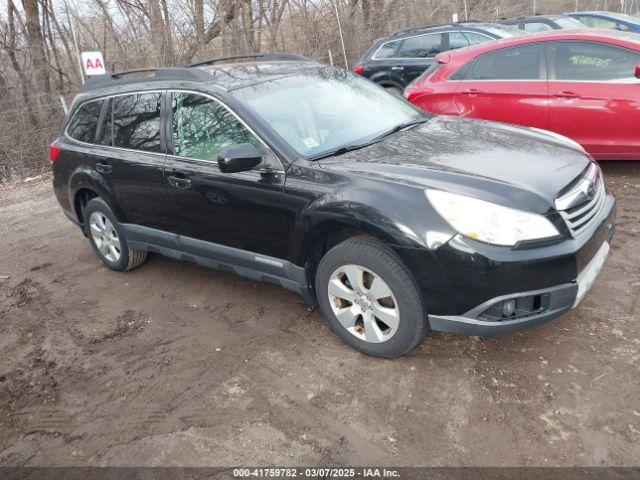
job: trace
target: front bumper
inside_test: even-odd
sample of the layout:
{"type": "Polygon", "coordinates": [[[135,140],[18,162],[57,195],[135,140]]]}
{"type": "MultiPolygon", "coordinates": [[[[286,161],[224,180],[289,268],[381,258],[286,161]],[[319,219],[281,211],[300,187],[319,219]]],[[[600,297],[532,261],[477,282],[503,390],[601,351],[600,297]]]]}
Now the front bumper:
{"type": "Polygon", "coordinates": [[[615,229],[615,199],[609,194],[599,220],[579,238],[566,240],[558,244],[529,249],[513,250],[490,246],[458,237],[427,255],[406,249],[398,251],[415,276],[424,298],[429,314],[429,323],[432,330],[472,335],[492,336],[527,328],[547,322],[567,312],[579,302],[601,268],[615,229]],[[508,299],[531,298],[545,298],[543,307],[513,317],[493,318],[485,314],[489,309],[508,299]]]}
{"type": "Polygon", "coordinates": [[[542,313],[530,315],[512,320],[490,321],[476,319],[473,311],[461,316],[448,316],[428,315],[431,330],[469,335],[492,336],[529,328],[549,321],[561,315],[571,309],[574,304],[578,290],[578,283],[569,283],[552,288],[531,292],[523,292],[517,295],[508,295],[490,300],[475,310],[483,311],[487,308],[506,299],[510,299],[519,296],[523,297],[541,294],[549,294],[550,300],[548,308],[542,313]]]}

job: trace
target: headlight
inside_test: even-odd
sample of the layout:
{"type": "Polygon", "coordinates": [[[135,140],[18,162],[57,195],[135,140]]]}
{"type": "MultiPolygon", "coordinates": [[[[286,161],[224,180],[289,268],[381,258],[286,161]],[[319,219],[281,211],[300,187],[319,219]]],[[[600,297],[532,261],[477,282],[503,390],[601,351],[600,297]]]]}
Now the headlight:
{"type": "Polygon", "coordinates": [[[470,197],[437,190],[425,190],[426,196],[436,210],[457,232],[467,237],[491,244],[505,246],[514,246],[523,241],[545,239],[558,236],[559,232],[549,220],[541,215],[513,209],[470,197]]]}

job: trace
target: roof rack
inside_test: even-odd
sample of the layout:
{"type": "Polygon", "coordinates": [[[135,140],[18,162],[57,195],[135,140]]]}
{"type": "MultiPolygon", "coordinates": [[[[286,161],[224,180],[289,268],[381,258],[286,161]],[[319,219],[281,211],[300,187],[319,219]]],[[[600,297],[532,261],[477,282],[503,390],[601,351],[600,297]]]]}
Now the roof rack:
{"type": "Polygon", "coordinates": [[[270,60],[275,61],[279,60],[284,61],[304,61],[309,62],[313,61],[305,57],[293,54],[273,53],[261,53],[263,54],[244,55],[234,56],[212,59],[187,65],[188,68],[210,65],[220,62],[234,60],[254,58],[264,60],[270,60]]]}
{"type": "Polygon", "coordinates": [[[484,22],[477,20],[466,20],[455,22],[451,22],[439,24],[432,24],[424,26],[416,27],[411,28],[394,32],[389,36],[394,37],[423,30],[431,28],[436,28],[440,27],[453,26],[461,24],[470,23],[491,23],[489,22],[484,22]]]}
{"type": "Polygon", "coordinates": [[[108,74],[89,77],[88,81],[83,85],[82,91],[87,91],[112,85],[119,85],[123,84],[153,81],[175,80],[190,81],[212,81],[212,76],[203,70],[180,67],[163,67],[161,68],[149,68],[129,70],[108,74]],[[150,73],[153,75],[138,76],[127,80],[122,77],[141,73],[150,73]]]}

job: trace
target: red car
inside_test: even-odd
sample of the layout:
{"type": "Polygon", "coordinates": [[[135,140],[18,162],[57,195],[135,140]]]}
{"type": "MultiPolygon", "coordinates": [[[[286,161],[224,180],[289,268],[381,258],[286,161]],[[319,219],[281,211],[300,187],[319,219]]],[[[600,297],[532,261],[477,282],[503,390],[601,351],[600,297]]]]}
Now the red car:
{"type": "Polygon", "coordinates": [[[433,113],[479,118],[516,124],[548,130],[568,137],[579,143],[597,159],[640,159],[640,34],[591,29],[587,30],[559,30],[500,40],[439,54],[434,65],[405,89],[405,97],[412,103],[433,113]]]}

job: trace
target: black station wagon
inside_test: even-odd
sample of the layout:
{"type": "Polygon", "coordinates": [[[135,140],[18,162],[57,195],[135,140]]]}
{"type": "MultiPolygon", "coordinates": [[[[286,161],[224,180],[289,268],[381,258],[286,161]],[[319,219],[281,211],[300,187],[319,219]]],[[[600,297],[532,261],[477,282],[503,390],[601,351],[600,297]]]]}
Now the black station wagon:
{"type": "Polygon", "coordinates": [[[515,28],[494,23],[464,22],[456,22],[450,24],[436,25],[399,31],[387,37],[376,40],[358,61],[354,67],[355,72],[366,77],[384,87],[391,93],[401,95],[404,88],[431,66],[436,64],[435,56],[439,53],[502,38],[522,35],[525,33],[515,28]]]}
{"type": "Polygon", "coordinates": [[[86,235],[100,260],[111,270],[124,271],[142,264],[149,252],[231,270],[250,279],[272,282],[301,294],[310,304],[317,304],[340,339],[367,354],[385,357],[402,355],[418,344],[430,329],[468,334],[494,335],[546,322],[572,308],[582,299],[605,261],[614,229],[615,201],[605,184],[599,167],[582,148],[562,137],[522,127],[477,120],[429,115],[354,73],[292,56],[274,54],[207,62],[192,67],[149,70],[142,78],[120,73],[91,79],[74,101],[59,138],[50,147],[55,192],[66,216],[86,235]]]}

